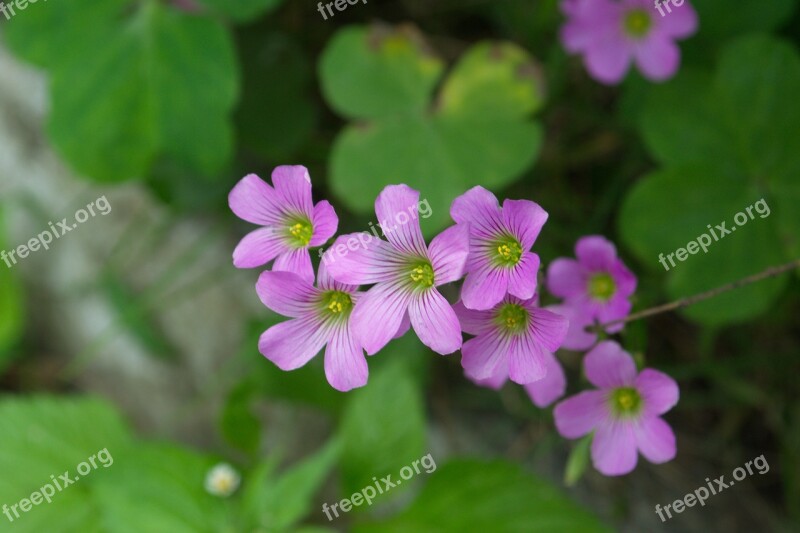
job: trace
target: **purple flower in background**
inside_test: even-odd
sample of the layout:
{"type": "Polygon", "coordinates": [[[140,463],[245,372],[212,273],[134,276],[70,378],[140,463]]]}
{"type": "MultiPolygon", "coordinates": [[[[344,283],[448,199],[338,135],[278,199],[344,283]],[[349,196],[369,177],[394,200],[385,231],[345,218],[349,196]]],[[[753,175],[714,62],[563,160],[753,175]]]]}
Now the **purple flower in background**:
{"type": "MultiPolygon", "coordinates": [[[[601,236],[586,236],[578,240],[575,249],[577,260],[562,258],[557,259],[549,265],[546,278],[547,287],[552,294],[564,299],[563,306],[574,308],[569,314],[577,323],[596,319],[603,323],[624,318],[630,312],[632,305],[628,298],[635,292],[637,281],[633,273],[618,259],[615,246],[609,241],[601,236]]],[[[623,323],[608,327],[609,332],[616,332],[622,329],[623,323]]]]}
{"type": "Polygon", "coordinates": [[[376,200],[375,209],[379,221],[394,220],[400,223],[385,234],[389,242],[374,237],[367,232],[340,236],[323,257],[332,277],[340,282],[357,285],[377,284],[360,298],[351,318],[356,334],[369,354],[373,355],[381,349],[393,338],[405,332],[411,325],[424,344],[440,354],[448,354],[460,349],[462,342],[461,328],[452,307],[436,288],[462,278],[469,250],[469,229],[467,225],[452,226],[434,238],[428,247],[424,241],[416,213],[419,203],[419,192],[405,185],[390,185],[383,190],[376,200]]]}
{"type": "MultiPolygon", "coordinates": [[[[548,368],[555,362],[553,354],[560,347],[568,328],[568,319],[537,306],[534,298],[525,301],[507,294],[492,310],[470,310],[459,301],[454,307],[463,331],[476,337],[465,342],[462,348],[462,364],[468,376],[474,380],[487,380],[490,384],[498,385],[505,376],[515,382],[524,385],[546,378],[548,368]]],[[[546,390],[543,398],[553,393],[546,390]]]]}
{"type": "Polygon", "coordinates": [[[330,384],[337,390],[346,391],[366,385],[368,376],[368,368],[361,344],[356,340],[353,330],[351,313],[358,296],[357,287],[336,282],[328,274],[326,267],[323,263],[319,269],[318,287],[314,287],[313,283],[291,272],[267,271],[261,274],[256,287],[259,296],[264,304],[273,311],[293,319],[275,325],[264,332],[259,340],[259,351],[282,370],[292,370],[303,366],[327,345],[324,362],[326,376],[330,384]]]}
{"type": "MultiPolygon", "coordinates": [[[[594,326],[594,320],[587,314],[579,308],[565,305],[553,305],[545,307],[546,309],[563,316],[569,321],[569,326],[561,348],[576,351],[585,351],[592,347],[597,341],[597,334],[586,330],[588,326],[594,326]]],[[[608,328],[613,330],[613,326],[608,328]]]]}
{"type": "Polygon", "coordinates": [[[538,255],[529,251],[546,221],[549,215],[536,203],[526,200],[505,200],[501,208],[494,194],[480,186],[476,186],[454,200],[451,209],[451,216],[459,225],[468,224],[470,229],[470,253],[466,268],[467,274],[461,293],[463,304],[470,309],[486,310],[495,307],[508,293],[523,300],[530,300],[535,294],[540,261],[538,255]]]}
{"type": "Polygon", "coordinates": [[[246,221],[264,226],[246,235],[237,246],[233,254],[234,265],[239,268],[261,267],[274,259],[273,270],[293,272],[312,282],[315,278],[308,248],[322,245],[335,234],[338,224],[338,219],[332,206],[325,200],[314,205],[312,200],[310,175],[304,166],[279,166],[272,173],[273,188],[254,174],[247,175],[234,187],[229,196],[230,209],[240,218],[246,221]]]}
{"type": "Polygon", "coordinates": [[[575,439],[594,432],[591,447],[591,456],[595,468],[605,475],[612,476],[627,474],[635,468],[637,461],[637,449],[650,462],[658,464],[666,462],[674,458],[676,454],[675,436],[670,426],[660,417],[677,403],[680,392],[675,381],[664,373],[650,369],[644,369],[638,375],[632,357],[613,341],[603,341],[584,357],[584,369],[588,380],[601,390],[585,391],[562,401],[554,409],[555,424],[560,434],[566,438],[575,439]]]}
{"type": "Polygon", "coordinates": [[[562,0],[561,9],[568,19],[561,32],[561,39],[567,51],[574,54],[583,54],[585,66],[592,77],[605,84],[615,84],[622,81],[633,61],[648,80],[663,81],[673,76],[680,65],[680,50],[674,41],[688,37],[696,32],[698,21],[696,12],[688,1],[679,6],[673,5],[669,13],[663,15],[657,10],[653,0],[562,0]]]}

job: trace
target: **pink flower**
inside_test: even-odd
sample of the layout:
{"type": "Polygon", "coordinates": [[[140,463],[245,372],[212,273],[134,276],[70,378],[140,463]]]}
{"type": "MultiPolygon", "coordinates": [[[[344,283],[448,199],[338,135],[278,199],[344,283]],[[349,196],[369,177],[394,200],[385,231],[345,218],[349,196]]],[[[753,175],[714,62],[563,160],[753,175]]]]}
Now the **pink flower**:
{"type": "Polygon", "coordinates": [[[261,274],[256,287],[259,296],[264,304],[275,312],[291,318],[270,328],[263,333],[259,342],[259,351],[282,370],[292,370],[303,366],[327,345],[324,362],[326,376],[330,384],[337,390],[346,391],[366,385],[368,376],[368,368],[362,347],[353,333],[351,315],[353,307],[360,294],[354,286],[339,283],[330,278],[324,264],[319,267],[319,287],[314,287],[313,283],[291,272],[267,271],[261,274]]]}
{"type": "Polygon", "coordinates": [[[313,283],[314,275],[308,247],[318,247],[328,240],[337,232],[338,218],[330,202],[322,201],[314,205],[312,201],[310,175],[304,166],[279,166],[272,173],[273,188],[254,174],[247,175],[234,187],[229,196],[229,206],[240,219],[263,226],[245,236],[233,252],[233,264],[238,268],[250,268],[262,266],[274,259],[273,270],[293,272],[313,283]]]}
{"type": "Polygon", "coordinates": [[[673,76],[680,65],[680,50],[674,41],[686,38],[695,33],[698,25],[697,13],[688,1],[679,6],[670,4],[669,0],[600,0],[562,0],[561,9],[568,19],[561,32],[561,39],[567,51],[574,54],[583,54],[585,66],[592,77],[605,84],[615,84],[622,81],[633,61],[648,80],[663,81],[673,76]]]}
{"type": "MultiPolygon", "coordinates": [[[[560,346],[567,331],[568,321],[561,316],[536,306],[535,299],[524,300],[508,295],[492,309],[483,311],[467,309],[461,301],[454,306],[463,331],[476,337],[465,342],[462,348],[462,364],[468,376],[474,380],[490,380],[489,383],[498,384],[506,377],[519,384],[525,385],[544,379],[550,367],[558,366],[553,354],[560,346]]],[[[552,391],[547,389],[540,400],[551,395],[552,391]]]]}
{"type": "MultiPolygon", "coordinates": [[[[635,292],[637,281],[633,274],[617,256],[616,248],[611,242],[601,236],[587,236],[578,240],[575,249],[577,260],[562,258],[557,259],[549,265],[546,279],[547,287],[553,295],[564,298],[563,307],[573,308],[567,314],[576,322],[586,325],[595,319],[603,323],[624,318],[629,314],[632,305],[628,298],[635,292]]],[[[607,328],[610,333],[622,330],[622,323],[607,328]]],[[[582,335],[584,343],[588,337],[582,335]]],[[[572,330],[577,335],[578,331],[572,330]]]]}
{"type": "Polygon", "coordinates": [[[547,213],[536,203],[526,200],[504,200],[502,208],[494,194],[480,186],[476,186],[454,200],[451,209],[451,217],[459,224],[468,224],[470,229],[470,253],[466,269],[467,275],[461,294],[463,304],[470,309],[486,310],[495,307],[507,293],[526,301],[534,297],[537,284],[537,275],[540,263],[538,255],[529,251],[533,245],[548,217],[547,213]]]}
{"type": "Polygon", "coordinates": [[[364,233],[340,236],[323,257],[332,277],[340,282],[357,285],[377,284],[360,298],[353,312],[352,320],[357,337],[370,355],[375,354],[393,338],[403,334],[411,326],[423,343],[437,353],[448,354],[458,350],[462,343],[461,328],[452,307],[436,288],[462,278],[469,250],[469,229],[467,225],[452,226],[434,238],[429,247],[424,241],[416,213],[419,203],[419,192],[405,185],[389,185],[376,198],[375,209],[379,221],[397,221],[398,225],[385,233],[388,242],[364,233]]]}
{"type": "Polygon", "coordinates": [[[635,468],[637,461],[637,450],[650,462],[658,464],[666,462],[674,458],[676,454],[675,436],[671,428],[660,416],[670,410],[678,402],[679,392],[676,382],[667,375],[653,369],[644,369],[638,375],[632,357],[613,341],[602,341],[584,357],[584,368],[588,380],[601,390],[585,391],[562,401],[554,409],[555,424],[560,434],[566,438],[575,439],[594,432],[591,447],[591,456],[595,468],[605,475],[612,476],[627,474],[635,468]]]}
{"type": "MultiPolygon", "coordinates": [[[[538,380],[525,385],[523,387],[530,399],[537,407],[544,408],[564,395],[566,388],[566,377],[563,369],[555,355],[549,352],[545,352],[544,362],[545,376],[538,380]]],[[[497,390],[501,389],[508,380],[508,365],[506,360],[496,368],[494,375],[486,379],[476,379],[465,373],[466,377],[477,385],[497,390]]]]}

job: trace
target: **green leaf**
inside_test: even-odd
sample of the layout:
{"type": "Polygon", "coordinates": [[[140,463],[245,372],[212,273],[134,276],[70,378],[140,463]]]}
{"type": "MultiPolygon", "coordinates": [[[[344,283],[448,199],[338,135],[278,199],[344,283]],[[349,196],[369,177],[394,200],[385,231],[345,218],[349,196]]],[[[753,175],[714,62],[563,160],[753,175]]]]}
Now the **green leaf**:
{"type": "Polygon", "coordinates": [[[138,533],[144,531],[168,531],[172,533],[214,533],[224,530],[232,521],[225,501],[206,492],[204,488],[205,476],[216,462],[212,459],[172,445],[140,444],[128,452],[117,457],[107,476],[98,486],[97,497],[103,510],[105,532],[114,533],[138,533]]]}
{"type": "MultiPolygon", "coordinates": [[[[733,9],[731,3],[727,0],[705,0],[691,4],[697,9],[700,22],[700,35],[706,37],[717,40],[736,36],[748,31],[769,31],[775,29],[788,20],[796,5],[795,0],[773,0],[767,5],[762,5],[755,3],[744,3],[733,9]]],[[[678,6],[672,9],[680,9],[678,6]]]]}
{"type": "Polygon", "coordinates": [[[345,29],[336,36],[323,55],[320,68],[324,95],[333,108],[349,118],[364,120],[348,125],[335,141],[330,164],[332,190],[349,208],[366,213],[371,212],[376,195],[389,183],[405,183],[419,190],[432,207],[432,215],[423,231],[430,235],[449,222],[449,208],[453,199],[475,184],[497,189],[509,184],[530,166],[538,153],[542,135],[539,126],[529,120],[529,115],[541,106],[542,90],[533,61],[522,49],[510,44],[481,43],[467,52],[446,81],[435,103],[432,94],[441,74],[441,62],[432,55],[417,34],[408,30],[390,31],[383,27],[345,29]]]}
{"type": "Polygon", "coordinates": [[[442,90],[440,102],[441,113],[449,115],[474,114],[515,119],[532,113],[540,108],[543,102],[541,73],[535,68],[524,49],[509,43],[490,43],[486,42],[472,47],[464,56],[453,70],[442,90]],[[496,96],[505,95],[505,99],[496,96]]]}
{"type": "MultiPolygon", "coordinates": [[[[737,228],[733,218],[762,197],[756,189],[720,177],[714,170],[701,167],[677,166],[648,176],[629,192],[620,214],[621,235],[631,248],[647,264],[660,269],[659,257],[662,253],[669,268],[667,289],[671,298],[686,297],[742,278],[784,261],[775,217],[761,218],[754,210],[755,218],[737,228]],[[707,254],[701,248],[681,262],[673,255],[674,268],[667,257],[704,234],[708,236],[707,254]],[[727,229],[738,228],[716,242],[708,229],[724,222],[727,229]]],[[[683,313],[708,324],[721,324],[744,320],[767,310],[787,284],[784,276],[725,293],[687,308],[683,313]]]]}
{"type": "Polygon", "coordinates": [[[64,6],[45,16],[51,6],[38,6],[25,14],[43,12],[26,23],[26,31],[15,30],[10,37],[14,49],[48,67],[52,75],[52,109],[48,126],[49,135],[59,151],[77,171],[99,181],[121,181],[140,177],[149,170],[157,156],[166,155],[202,174],[211,175],[221,171],[232,153],[233,137],[230,116],[238,94],[238,74],[230,35],[220,22],[187,14],[152,1],[144,2],[130,12],[120,9],[127,6],[114,0],[109,7],[97,8],[98,3],[78,0],[75,12],[64,6]],[[35,52],[23,52],[29,44],[35,52]],[[56,12],[64,16],[55,20],[56,12]]]}
{"type": "MultiPolygon", "coordinates": [[[[352,494],[374,483],[373,477],[392,475],[396,478],[400,469],[422,456],[425,440],[425,422],[421,393],[404,363],[397,359],[372,375],[367,386],[353,391],[340,425],[343,450],[341,462],[341,473],[344,494],[352,494]]],[[[401,492],[399,487],[377,498],[381,500],[401,492]]]]}
{"type": "Polygon", "coordinates": [[[257,388],[253,382],[245,381],[236,386],[229,394],[223,407],[220,423],[223,436],[232,445],[252,455],[258,451],[261,438],[261,425],[259,419],[252,413],[251,404],[257,392],[257,388]]]}
{"type": "Polygon", "coordinates": [[[384,533],[397,532],[442,533],[470,531],[490,531],[494,533],[515,533],[525,531],[570,532],[579,531],[583,533],[612,531],[590,513],[571,501],[551,485],[521,470],[517,465],[502,461],[487,462],[466,460],[448,462],[433,474],[413,504],[399,515],[385,522],[361,526],[354,529],[355,533],[384,533]]]}
{"type": "Polygon", "coordinates": [[[273,530],[283,530],[297,524],[311,509],[314,496],[328,476],[341,451],[340,442],[334,439],[329,442],[317,453],[291,468],[275,480],[268,479],[258,487],[258,525],[273,530]]]}
{"type": "Polygon", "coordinates": [[[573,486],[582,477],[589,463],[590,455],[590,447],[592,436],[588,435],[578,441],[574,446],[570,453],[565,470],[564,479],[565,486],[573,486]]]}
{"type": "Polygon", "coordinates": [[[14,520],[13,531],[37,533],[42,532],[105,531],[100,524],[100,507],[97,501],[97,486],[119,465],[117,461],[129,446],[130,438],[127,428],[116,412],[100,400],[88,398],[75,399],[39,396],[35,397],[5,397],[0,402],[0,434],[3,440],[0,450],[0,502],[13,505],[49,484],[53,487],[53,477],[58,481],[65,472],[75,482],[67,486],[63,479],[59,485],[62,490],[55,490],[50,503],[44,501],[14,520]],[[103,459],[94,459],[97,468],[82,476],[77,467],[104,450],[103,459]]]}
{"type": "MultiPolygon", "coordinates": [[[[673,81],[653,90],[643,110],[641,127],[649,148],[666,169],[651,174],[631,189],[620,212],[619,224],[623,238],[645,264],[660,270],[659,254],[669,254],[724,222],[736,230],[708,247],[706,253],[694,255],[670,268],[667,287],[671,297],[677,298],[708,290],[790,260],[800,254],[800,216],[795,206],[800,199],[800,109],[794,103],[800,91],[800,59],[792,46],[765,36],[748,36],[726,47],[715,75],[692,71],[684,72],[673,81]],[[749,221],[739,227],[734,220],[740,212],[749,221]],[[754,212],[755,203],[763,199],[759,212],[754,212]]],[[[730,292],[687,309],[685,315],[713,326],[747,320],[769,309],[785,286],[786,276],[730,292]]]]}
{"type": "Polygon", "coordinates": [[[276,9],[284,0],[198,0],[203,4],[210,8],[214,11],[230,18],[238,22],[246,22],[272,11],[276,9]]]}
{"type": "Polygon", "coordinates": [[[353,118],[375,119],[410,113],[421,113],[428,106],[431,95],[443,69],[443,63],[429,52],[418,32],[408,29],[392,32],[384,26],[377,26],[369,30],[359,27],[349,27],[338,32],[328,44],[321,59],[319,67],[323,93],[326,99],[338,113],[353,118]]]}
{"type": "MultiPolygon", "coordinates": [[[[0,262],[0,373],[4,370],[13,355],[11,349],[23,333],[24,323],[24,310],[23,287],[16,273],[12,270],[13,264],[9,265],[4,262],[0,262]]],[[[5,226],[3,209],[0,209],[0,251],[8,249],[5,237],[5,226]]]]}

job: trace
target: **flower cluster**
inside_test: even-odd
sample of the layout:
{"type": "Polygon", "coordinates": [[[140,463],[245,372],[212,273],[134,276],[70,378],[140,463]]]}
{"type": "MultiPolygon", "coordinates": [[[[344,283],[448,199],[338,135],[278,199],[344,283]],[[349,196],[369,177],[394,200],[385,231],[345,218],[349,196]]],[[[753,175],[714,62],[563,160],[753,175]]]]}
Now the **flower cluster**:
{"type": "Polygon", "coordinates": [[[592,77],[605,84],[616,84],[623,80],[633,61],[647,80],[662,81],[673,76],[680,65],[680,51],[674,40],[687,38],[696,32],[698,24],[697,14],[692,6],[687,2],[667,16],[660,15],[657,9],[660,5],[657,0],[614,0],[562,0],[561,9],[568,19],[561,32],[561,40],[566,50],[573,54],[582,54],[586,68],[592,77]]]}
{"type": "MultiPolygon", "coordinates": [[[[234,188],[229,197],[230,208],[242,219],[263,226],[246,236],[233,251],[234,264],[241,268],[274,265],[259,276],[256,289],[261,301],[273,311],[290,319],[265,330],[259,341],[259,351],[282,370],[298,369],[325,348],[324,371],[331,386],[345,392],[368,383],[367,355],[375,355],[391,341],[413,330],[422,343],[443,356],[460,350],[465,375],[476,384],[497,389],[509,380],[522,385],[537,407],[546,407],[564,395],[567,383],[565,372],[555,355],[558,349],[587,350],[597,343],[598,334],[617,333],[623,325],[603,325],[627,317],[637,279],[618,257],[614,244],[599,236],[582,237],[575,246],[576,259],[558,258],[548,266],[545,286],[562,302],[545,308],[540,305],[538,281],[540,258],[532,249],[549,215],[534,201],[505,199],[501,205],[493,193],[478,185],[453,201],[450,211],[454,224],[426,243],[416,213],[420,193],[406,185],[388,185],[377,197],[374,210],[379,221],[394,220],[401,223],[383,231],[384,239],[369,232],[340,235],[324,255],[315,274],[308,248],[320,247],[335,235],[339,220],[329,202],[312,203],[310,175],[304,166],[276,167],[269,185],[253,174],[244,177],[234,188]],[[463,280],[459,300],[451,305],[439,288],[463,280]]],[[[588,378],[603,391],[584,392],[556,406],[556,427],[568,439],[596,431],[592,452],[596,468],[607,475],[625,474],[635,466],[637,449],[652,462],[663,462],[675,455],[674,435],[659,417],[677,402],[677,385],[667,376],[647,369],[637,376],[633,361],[615,342],[601,342],[585,357],[588,378]]]]}

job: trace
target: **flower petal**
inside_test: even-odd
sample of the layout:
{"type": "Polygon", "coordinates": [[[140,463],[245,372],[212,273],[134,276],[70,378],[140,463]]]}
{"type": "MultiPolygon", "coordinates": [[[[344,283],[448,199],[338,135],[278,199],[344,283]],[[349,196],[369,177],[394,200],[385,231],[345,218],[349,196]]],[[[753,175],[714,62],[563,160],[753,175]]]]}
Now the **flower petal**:
{"type": "Polygon", "coordinates": [[[263,304],[274,312],[288,317],[297,318],[313,312],[315,300],[319,298],[319,291],[308,281],[291,272],[275,271],[265,271],[260,276],[256,285],[256,291],[263,304]]]}
{"type": "Polygon", "coordinates": [[[338,218],[334,209],[328,201],[320,201],[314,206],[311,220],[313,228],[313,234],[309,242],[309,246],[314,247],[322,245],[335,235],[338,228],[338,218]]]}
{"type": "Polygon", "coordinates": [[[321,290],[328,291],[334,290],[346,292],[351,294],[351,297],[356,295],[359,287],[355,285],[351,285],[339,282],[333,279],[324,260],[320,262],[320,263],[317,273],[317,285],[321,290]]]}
{"type": "Polygon", "coordinates": [[[591,448],[591,455],[595,468],[606,476],[614,476],[627,474],[635,468],[638,459],[637,448],[637,442],[632,422],[626,421],[610,420],[606,423],[602,424],[596,429],[591,448]]]}
{"type": "Polygon", "coordinates": [[[626,298],[632,295],[635,291],[637,284],[637,278],[626,266],[621,260],[617,260],[612,268],[610,272],[616,286],[616,290],[615,294],[626,298]]]}
{"type": "Polygon", "coordinates": [[[535,381],[524,386],[525,391],[537,407],[544,408],[562,396],[566,390],[566,377],[562,367],[553,354],[545,351],[545,366],[546,374],[542,379],[535,381]]]}
{"type": "Polygon", "coordinates": [[[565,438],[574,439],[584,436],[593,430],[608,417],[608,409],[603,391],[589,390],[563,400],[555,406],[553,414],[556,427],[559,433],[565,438]]]}
{"type": "Polygon", "coordinates": [[[563,316],[546,309],[535,307],[530,303],[525,304],[531,316],[530,330],[534,340],[548,351],[553,352],[557,351],[561,346],[568,330],[569,322],[567,318],[563,316]]]}
{"type": "Polygon", "coordinates": [[[580,238],[577,242],[575,248],[576,256],[581,265],[590,271],[595,272],[599,271],[606,272],[610,272],[617,260],[617,253],[616,248],[613,243],[601,236],[594,235],[580,238]]]}
{"type": "Polygon", "coordinates": [[[362,349],[355,339],[351,332],[349,324],[342,324],[334,330],[333,335],[327,347],[324,362],[326,377],[333,388],[343,392],[366,385],[368,378],[368,366],[362,349]]]}
{"type": "Polygon", "coordinates": [[[369,355],[373,355],[383,348],[400,330],[411,299],[411,292],[395,283],[379,283],[373,287],[359,298],[354,308],[350,319],[355,337],[362,345],[369,355]]]}
{"type": "Polygon", "coordinates": [[[377,198],[375,204],[376,215],[387,239],[392,245],[406,253],[425,257],[427,249],[421,230],[418,216],[419,200],[420,193],[404,184],[399,185],[390,185],[384,188],[377,198]]]}
{"type": "Polygon", "coordinates": [[[407,311],[403,316],[400,327],[397,332],[392,339],[398,339],[402,337],[411,329],[411,325],[410,318],[407,311]]]}
{"type": "Polygon", "coordinates": [[[469,377],[474,380],[490,379],[494,376],[498,366],[507,360],[509,352],[509,343],[495,333],[486,333],[465,342],[462,347],[462,366],[469,377]]]}
{"type": "Polygon", "coordinates": [[[508,292],[513,295],[523,300],[528,300],[534,297],[537,286],[537,278],[540,265],[540,260],[538,255],[530,252],[524,252],[520,261],[516,266],[508,270],[508,292]]]}
{"type": "Polygon", "coordinates": [[[680,64],[680,51],[676,43],[669,37],[654,34],[652,37],[643,41],[636,46],[634,50],[634,58],[639,69],[646,78],[652,81],[663,81],[672,77],[677,71],[680,64]]]}
{"type": "Polygon", "coordinates": [[[633,358],[617,343],[613,341],[602,341],[584,357],[584,367],[587,378],[591,383],[599,388],[613,388],[630,386],[634,385],[637,375],[636,367],[633,358]]]}
{"type": "Polygon", "coordinates": [[[586,293],[587,283],[587,277],[581,265],[573,259],[559,258],[550,263],[547,271],[546,280],[547,289],[554,295],[561,298],[571,298],[579,296],[586,293]]]}
{"type": "Polygon", "coordinates": [[[458,318],[463,332],[472,335],[481,335],[494,329],[492,322],[492,315],[491,311],[485,310],[482,311],[469,309],[464,306],[463,302],[459,301],[452,306],[458,318]]]}
{"type": "Polygon", "coordinates": [[[508,360],[509,379],[517,383],[523,385],[543,379],[546,373],[545,360],[546,351],[536,340],[532,335],[521,335],[511,339],[508,360]]]}
{"type": "Polygon", "coordinates": [[[310,254],[307,248],[298,248],[286,252],[278,256],[275,261],[273,266],[273,270],[280,271],[292,272],[313,283],[315,278],[314,270],[311,261],[310,254]]]}
{"type": "Polygon", "coordinates": [[[675,435],[672,429],[664,420],[659,417],[644,417],[635,427],[635,433],[638,449],[646,459],[652,463],[659,464],[672,460],[676,455],[676,440],[675,435]]]}
{"type": "Polygon", "coordinates": [[[584,51],[584,63],[591,76],[600,82],[611,85],[619,83],[625,76],[630,66],[633,56],[630,46],[622,34],[610,28],[595,39],[584,51]]]}
{"type": "Polygon", "coordinates": [[[583,351],[587,350],[593,346],[597,339],[597,335],[586,331],[586,327],[593,323],[592,319],[586,314],[576,307],[568,305],[556,305],[554,306],[548,306],[547,309],[566,318],[569,322],[567,332],[561,345],[563,349],[578,351],[583,351]]]}
{"type": "Polygon", "coordinates": [[[508,367],[507,360],[503,357],[499,362],[495,368],[491,377],[484,379],[475,379],[465,372],[465,376],[479,386],[490,388],[496,390],[501,389],[508,380],[508,367]]]}
{"type": "Polygon", "coordinates": [[[313,216],[313,208],[311,180],[307,168],[301,165],[293,166],[277,166],[272,173],[272,181],[278,195],[284,204],[284,209],[291,212],[301,213],[311,219],[313,216]]]}
{"type": "Polygon", "coordinates": [[[444,355],[454,352],[461,348],[463,339],[458,319],[452,307],[444,297],[435,289],[429,289],[417,294],[411,298],[408,311],[412,327],[422,342],[424,344],[437,353],[444,355]]]}
{"type": "Polygon", "coordinates": [[[475,186],[454,200],[450,209],[451,216],[457,224],[469,224],[473,235],[484,238],[496,238],[502,235],[505,229],[503,219],[502,211],[498,201],[494,194],[481,186],[475,186]]]}
{"type": "Polygon", "coordinates": [[[238,268],[252,268],[262,266],[276,258],[280,254],[287,253],[290,249],[281,236],[277,235],[272,227],[264,227],[253,231],[246,235],[238,244],[233,253],[233,264],[238,268]]]}
{"type": "Polygon", "coordinates": [[[378,238],[367,232],[362,232],[339,236],[334,243],[323,255],[323,260],[331,276],[339,282],[354,285],[365,285],[390,281],[396,279],[398,270],[404,268],[409,260],[403,256],[389,243],[378,238]]]}
{"type": "Polygon", "coordinates": [[[248,222],[265,226],[283,225],[284,215],[280,199],[274,189],[255,174],[249,174],[239,181],[229,193],[229,206],[236,216],[248,222]]]}
{"type": "Polygon", "coordinates": [[[303,366],[321,350],[329,340],[331,333],[329,329],[322,324],[316,316],[308,315],[307,316],[282,322],[266,330],[261,336],[259,342],[259,351],[282,370],[293,370],[303,366]]]}
{"type": "Polygon", "coordinates": [[[428,254],[434,270],[436,286],[455,281],[459,279],[464,275],[464,271],[470,248],[469,226],[465,224],[459,224],[450,227],[442,232],[433,239],[428,249],[428,254]]]}
{"type": "Polygon", "coordinates": [[[697,13],[692,5],[688,1],[680,6],[671,6],[672,12],[663,17],[656,17],[657,23],[657,27],[656,31],[673,38],[680,39],[686,38],[692,35],[697,31],[698,25],[698,18],[697,13]]]}
{"type": "Polygon", "coordinates": [[[466,278],[462,287],[461,296],[463,302],[466,307],[471,309],[484,310],[491,309],[496,305],[504,298],[508,291],[508,270],[504,269],[493,269],[488,266],[485,269],[469,273],[466,278]]]}
{"type": "Polygon", "coordinates": [[[677,404],[679,397],[679,388],[675,380],[666,374],[653,369],[645,368],[638,376],[635,381],[635,386],[643,398],[645,414],[654,415],[660,415],[665,413],[677,404]]]}
{"type": "MultiPolygon", "coordinates": [[[[605,323],[618,320],[627,317],[631,310],[632,304],[630,301],[623,297],[616,295],[606,303],[598,305],[597,318],[600,323],[605,323]]],[[[620,331],[624,328],[624,322],[606,327],[606,331],[610,333],[616,333],[620,331]]]]}
{"type": "Polygon", "coordinates": [[[529,200],[516,200],[506,199],[503,203],[503,216],[506,228],[510,230],[511,234],[520,240],[523,250],[529,250],[533,245],[541,230],[548,218],[548,213],[538,204],[529,200]]]}

